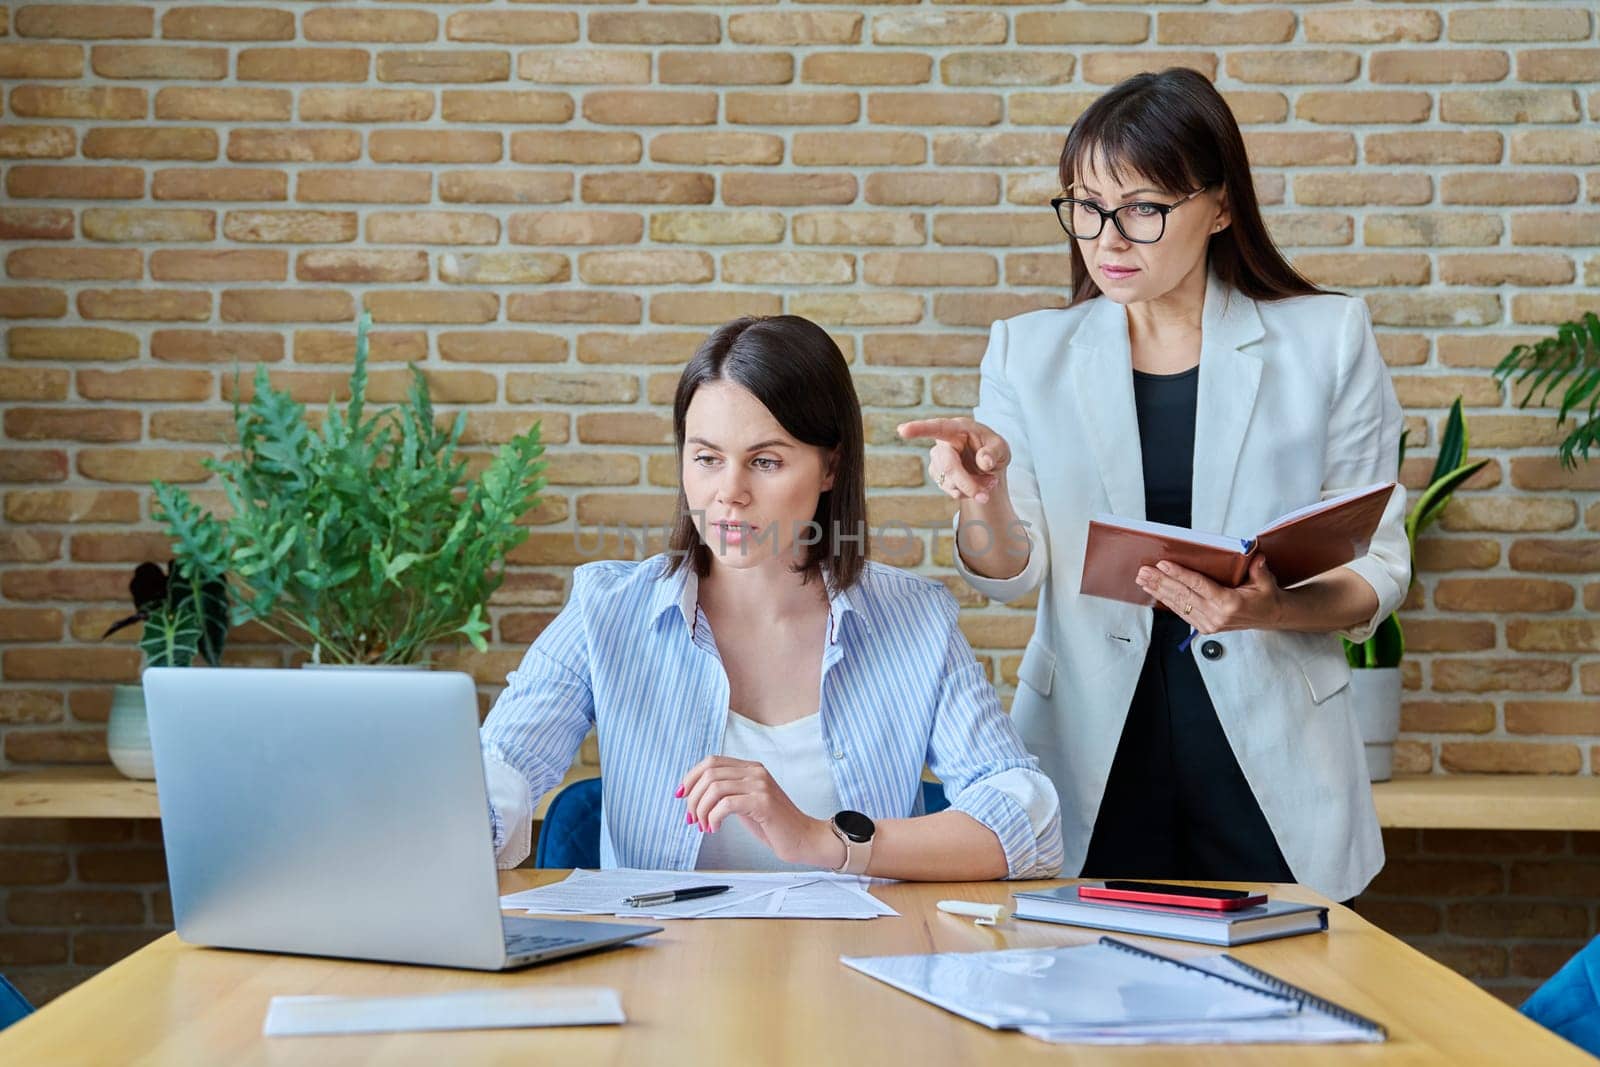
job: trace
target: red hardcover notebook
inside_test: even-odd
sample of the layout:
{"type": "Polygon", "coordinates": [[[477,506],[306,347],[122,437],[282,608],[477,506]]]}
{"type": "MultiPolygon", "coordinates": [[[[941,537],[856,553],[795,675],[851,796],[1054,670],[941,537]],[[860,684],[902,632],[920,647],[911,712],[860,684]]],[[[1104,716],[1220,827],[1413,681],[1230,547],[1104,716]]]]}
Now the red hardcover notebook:
{"type": "Polygon", "coordinates": [[[1139,568],[1167,560],[1201,573],[1232,589],[1242,583],[1255,556],[1262,555],[1279,585],[1289,587],[1365,555],[1396,484],[1390,481],[1353,490],[1285,514],[1249,539],[1232,538],[1154,522],[1098,514],[1090,522],[1080,593],[1149,606],[1153,600],[1136,583],[1139,568]]]}

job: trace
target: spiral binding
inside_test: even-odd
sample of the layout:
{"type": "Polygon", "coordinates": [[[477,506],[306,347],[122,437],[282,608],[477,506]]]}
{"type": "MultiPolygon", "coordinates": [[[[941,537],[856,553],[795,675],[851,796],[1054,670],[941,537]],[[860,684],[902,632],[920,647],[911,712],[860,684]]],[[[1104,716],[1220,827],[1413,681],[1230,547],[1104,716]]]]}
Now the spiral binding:
{"type": "Polygon", "coordinates": [[[1294,993],[1275,989],[1266,990],[1235,979],[1196,967],[1181,960],[1161,955],[1109,936],[1102,936],[1099,940],[1100,944],[1145,958],[1155,960],[1182,968],[1209,979],[1219,980],[1256,994],[1262,994],[1290,1001],[1298,1000],[1294,993]]]}
{"type": "Polygon", "coordinates": [[[1385,1027],[1377,1022],[1316,995],[1224,953],[1223,958],[1273,990],[1282,992],[1312,1006],[1318,1010],[1339,1020],[1385,1037],[1387,1033],[1385,1027]]]}

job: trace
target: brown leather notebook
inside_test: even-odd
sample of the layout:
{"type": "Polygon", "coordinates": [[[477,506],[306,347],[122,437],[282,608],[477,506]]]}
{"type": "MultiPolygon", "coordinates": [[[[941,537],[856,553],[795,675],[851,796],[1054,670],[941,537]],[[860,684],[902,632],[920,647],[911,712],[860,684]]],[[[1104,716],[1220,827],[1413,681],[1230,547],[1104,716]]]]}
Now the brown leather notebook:
{"type": "Polygon", "coordinates": [[[1288,587],[1342,565],[1366,553],[1396,484],[1392,482],[1359,488],[1283,515],[1250,539],[1238,539],[1160,523],[1099,515],[1090,521],[1080,593],[1145,605],[1154,602],[1135,582],[1139,568],[1167,560],[1203,574],[1229,589],[1242,583],[1255,556],[1263,556],[1279,585],[1288,587]]]}

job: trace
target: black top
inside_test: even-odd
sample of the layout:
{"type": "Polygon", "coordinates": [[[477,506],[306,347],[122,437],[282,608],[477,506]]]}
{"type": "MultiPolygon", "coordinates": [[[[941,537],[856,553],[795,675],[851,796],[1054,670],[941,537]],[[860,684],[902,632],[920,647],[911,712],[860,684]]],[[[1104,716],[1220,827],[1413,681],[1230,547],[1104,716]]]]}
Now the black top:
{"type": "Polygon", "coordinates": [[[1161,375],[1133,370],[1134,389],[1141,450],[1147,520],[1185,527],[1191,527],[1192,478],[1199,365],[1177,374],[1161,375]]]}

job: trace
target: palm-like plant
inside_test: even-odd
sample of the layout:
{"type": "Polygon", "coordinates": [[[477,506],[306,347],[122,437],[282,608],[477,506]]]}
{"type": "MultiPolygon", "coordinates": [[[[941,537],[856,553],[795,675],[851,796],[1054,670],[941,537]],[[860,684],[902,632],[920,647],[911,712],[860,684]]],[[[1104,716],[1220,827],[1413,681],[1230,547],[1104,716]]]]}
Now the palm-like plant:
{"type": "MultiPolygon", "coordinates": [[[[1488,463],[1487,459],[1468,462],[1469,437],[1461,406],[1461,400],[1458,396],[1452,404],[1440,445],[1440,450],[1427,484],[1407,515],[1405,526],[1414,574],[1416,541],[1420,533],[1438,517],[1456,490],[1488,463]]],[[[1362,668],[1398,667],[1404,652],[1404,635],[1397,614],[1392,613],[1379,624],[1372,637],[1359,644],[1344,640],[1346,655],[1352,667],[1362,668]]],[[[1403,431],[1400,440],[1400,463],[1404,461],[1409,431],[1403,431]]]]}
{"type": "Polygon", "coordinates": [[[1563,425],[1574,412],[1584,408],[1584,417],[1560,444],[1560,460],[1564,469],[1576,468],[1578,454],[1587,461],[1590,448],[1600,440],[1600,316],[1592,311],[1583,314],[1579,320],[1560,324],[1554,336],[1545,338],[1532,345],[1517,345],[1499,362],[1493,374],[1502,382],[1514,377],[1516,386],[1527,386],[1518,407],[1526,407],[1536,396],[1542,405],[1558,387],[1563,387],[1557,419],[1558,426],[1563,425]]]}

